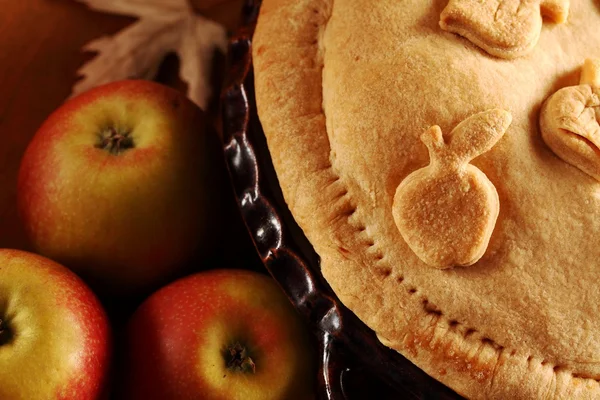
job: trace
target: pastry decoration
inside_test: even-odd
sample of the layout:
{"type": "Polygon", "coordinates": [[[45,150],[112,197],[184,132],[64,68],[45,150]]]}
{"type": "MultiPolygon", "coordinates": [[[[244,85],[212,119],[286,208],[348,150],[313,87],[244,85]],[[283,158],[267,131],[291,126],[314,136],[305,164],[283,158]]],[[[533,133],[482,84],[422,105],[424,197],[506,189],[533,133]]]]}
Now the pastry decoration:
{"type": "Polygon", "coordinates": [[[396,191],[393,204],[393,214],[395,222],[403,238],[415,254],[425,263],[436,268],[443,269],[455,266],[469,266],[478,261],[486,251],[499,211],[499,199],[496,189],[483,172],[469,163],[474,158],[490,150],[503,135],[513,119],[509,112],[498,109],[494,109],[473,115],[455,127],[445,142],[440,126],[433,126],[421,135],[421,141],[428,147],[430,158],[430,165],[412,173],[402,181],[396,191]]]}
{"type": "Polygon", "coordinates": [[[596,179],[600,182],[600,59],[587,59],[583,66],[580,79],[580,85],[564,88],[559,90],[546,100],[542,108],[540,119],[540,129],[543,140],[558,157],[596,179]]]}
{"type": "Polygon", "coordinates": [[[441,14],[440,25],[442,29],[463,36],[490,54],[501,58],[510,59],[522,56],[532,49],[538,41],[540,35],[544,17],[561,24],[567,20],[569,9],[569,0],[495,0],[491,1],[471,0],[451,0],[441,14]]]}

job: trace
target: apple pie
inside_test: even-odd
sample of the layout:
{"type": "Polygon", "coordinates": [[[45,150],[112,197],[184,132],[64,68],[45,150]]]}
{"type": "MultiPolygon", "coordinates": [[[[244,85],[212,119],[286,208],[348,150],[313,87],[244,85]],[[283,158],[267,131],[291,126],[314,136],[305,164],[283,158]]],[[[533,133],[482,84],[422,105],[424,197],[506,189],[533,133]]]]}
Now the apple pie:
{"type": "Polygon", "coordinates": [[[600,88],[600,2],[596,0],[263,0],[253,44],[257,108],[277,175],[287,206],[321,258],[322,273],[343,303],[376,332],[381,342],[399,352],[436,379],[470,399],[600,399],[600,88]]]}

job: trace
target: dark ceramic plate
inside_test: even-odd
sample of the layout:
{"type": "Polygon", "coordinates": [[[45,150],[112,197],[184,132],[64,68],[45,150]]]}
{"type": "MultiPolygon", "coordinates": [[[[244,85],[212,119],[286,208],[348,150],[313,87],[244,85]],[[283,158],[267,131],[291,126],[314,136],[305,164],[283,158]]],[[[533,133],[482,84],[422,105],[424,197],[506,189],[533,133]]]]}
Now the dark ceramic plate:
{"type": "Polygon", "coordinates": [[[243,9],[243,25],[230,41],[226,75],[221,98],[222,136],[226,161],[241,214],[262,262],[290,299],[301,315],[305,317],[319,344],[319,372],[317,393],[319,398],[336,400],[369,398],[436,399],[459,399],[458,395],[427,375],[398,353],[381,344],[374,333],[342,304],[321,274],[319,257],[294,221],[282,197],[270,158],[261,126],[256,113],[251,52],[252,38],[261,0],[248,0],[243,9]]]}

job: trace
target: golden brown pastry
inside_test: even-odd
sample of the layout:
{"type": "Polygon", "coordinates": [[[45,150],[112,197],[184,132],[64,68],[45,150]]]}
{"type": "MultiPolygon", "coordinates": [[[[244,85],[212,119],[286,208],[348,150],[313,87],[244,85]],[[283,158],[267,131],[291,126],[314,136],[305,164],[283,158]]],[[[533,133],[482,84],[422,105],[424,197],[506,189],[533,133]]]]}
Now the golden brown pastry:
{"type": "Polygon", "coordinates": [[[393,204],[393,216],[403,238],[416,255],[425,263],[436,268],[447,268],[457,266],[470,266],[482,257],[488,245],[499,211],[499,201],[496,189],[483,172],[476,167],[469,164],[471,160],[489,150],[502,136],[512,120],[511,114],[503,110],[489,110],[470,117],[454,128],[448,139],[444,139],[439,125],[429,128],[421,137],[421,141],[427,146],[430,156],[430,165],[412,173],[402,181],[396,192],[393,204]]]}
{"type": "Polygon", "coordinates": [[[600,59],[588,59],[583,66],[579,85],[560,89],[545,102],[540,117],[540,125],[542,137],[546,143],[560,158],[600,181],[600,59]]]}
{"type": "Polygon", "coordinates": [[[522,56],[531,50],[538,40],[541,32],[544,17],[556,23],[563,23],[567,21],[570,0],[450,0],[448,5],[441,14],[440,25],[442,29],[462,35],[492,55],[508,59],[522,56]]]}
{"type": "MultiPolygon", "coordinates": [[[[438,0],[264,0],[253,43],[256,91],[258,111],[284,197],[294,217],[321,258],[323,274],[342,301],[377,334],[381,341],[409,358],[424,371],[470,399],[600,399],[600,183],[581,169],[580,161],[565,162],[563,154],[545,144],[539,124],[557,117],[548,103],[540,121],[541,106],[556,92],[580,84],[581,71],[586,59],[600,58],[600,3],[596,0],[502,2],[535,16],[555,5],[556,12],[543,24],[526,19],[511,58],[497,57],[462,35],[442,29],[440,20],[461,1],[438,0]],[[439,142],[439,130],[447,146],[451,131],[471,116],[494,109],[509,112],[513,120],[495,145],[474,146],[467,168],[480,186],[474,209],[475,238],[460,257],[440,246],[438,259],[414,243],[425,229],[416,218],[408,228],[401,228],[408,215],[393,217],[417,198],[395,200],[398,187],[412,174],[429,166],[431,158],[420,136],[429,131],[430,147],[439,142]],[[495,201],[490,184],[496,189],[499,209],[487,246],[482,239],[489,234],[495,201]],[[434,268],[429,265],[470,264],[466,267],[434,268]]],[[[455,215],[441,226],[457,236],[464,221],[455,215]],[[452,232],[451,221],[459,228],[452,232]]],[[[472,14],[470,21],[489,21],[489,15],[472,14]]],[[[584,82],[596,81],[595,75],[585,72],[584,82]]],[[[598,118],[597,106],[592,101],[588,106],[598,118]]],[[[494,1],[477,1],[485,8],[494,1]]],[[[487,26],[477,34],[493,32],[487,26]]],[[[426,240],[436,246],[445,241],[426,240]]]]}

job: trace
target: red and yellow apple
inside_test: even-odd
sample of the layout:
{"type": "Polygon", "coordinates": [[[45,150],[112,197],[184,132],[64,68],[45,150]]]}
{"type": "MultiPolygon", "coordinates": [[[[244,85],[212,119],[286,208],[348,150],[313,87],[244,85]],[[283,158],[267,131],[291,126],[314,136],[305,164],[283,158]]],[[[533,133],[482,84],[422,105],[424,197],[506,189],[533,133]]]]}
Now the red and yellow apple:
{"type": "Polygon", "coordinates": [[[107,398],[111,343],[108,320],[99,302],[89,288],[70,270],[48,259],[29,253],[13,250],[0,249],[0,400],[97,400],[107,398]]]}
{"type": "Polygon", "coordinates": [[[255,399],[288,400],[313,398],[316,372],[313,368],[314,352],[306,328],[289,301],[271,278],[255,272],[240,270],[211,270],[181,279],[161,289],[148,298],[134,314],[128,327],[127,338],[128,358],[124,400],[190,400],[195,399],[251,400],[255,399]]]}
{"type": "Polygon", "coordinates": [[[21,163],[18,185],[19,211],[27,233],[36,251],[71,268],[97,289],[109,288],[112,293],[130,292],[160,284],[168,279],[208,241],[218,226],[209,218],[220,204],[218,187],[215,183],[217,137],[211,134],[204,113],[181,93],[160,84],[142,80],[131,80],[112,83],[95,88],[69,100],[48,117],[29,144],[21,163]]]}

